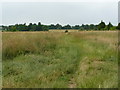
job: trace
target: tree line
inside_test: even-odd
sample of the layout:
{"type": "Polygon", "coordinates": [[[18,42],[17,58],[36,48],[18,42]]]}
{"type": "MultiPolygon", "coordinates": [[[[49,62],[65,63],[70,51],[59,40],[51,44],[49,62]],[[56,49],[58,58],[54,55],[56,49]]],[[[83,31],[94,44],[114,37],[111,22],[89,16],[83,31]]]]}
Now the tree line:
{"type": "Polygon", "coordinates": [[[69,25],[65,25],[63,26],[59,24],[53,25],[55,24],[48,25],[44,25],[40,23],[42,22],[38,22],[38,24],[33,23],[35,24],[29,23],[29,25],[26,25],[26,23],[22,24],[18,24],[6,26],[2,26],[3,31],[48,31],[50,29],[62,29],[60,30],[65,29],[71,29],[86,30],[120,30],[120,24],[119,22],[118,26],[113,26],[110,21],[108,25],[104,24],[106,23],[102,21],[97,25],[91,24],[85,24],[87,25],[82,24],[81,26],[79,25],[72,26],[68,24],[69,25]]]}

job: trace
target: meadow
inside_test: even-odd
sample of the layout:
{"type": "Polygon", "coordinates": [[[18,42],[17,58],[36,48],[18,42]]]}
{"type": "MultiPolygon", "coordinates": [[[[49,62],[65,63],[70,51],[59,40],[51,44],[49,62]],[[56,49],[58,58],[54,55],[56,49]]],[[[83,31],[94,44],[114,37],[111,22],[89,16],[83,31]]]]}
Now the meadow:
{"type": "Polygon", "coordinates": [[[116,31],[90,31],[70,32],[66,33],[62,32],[49,32],[45,31],[47,32],[2,32],[2,68],[3,80],[2,84],[3,88],[117,88],[118,86],[118,32],[116,31]]]}

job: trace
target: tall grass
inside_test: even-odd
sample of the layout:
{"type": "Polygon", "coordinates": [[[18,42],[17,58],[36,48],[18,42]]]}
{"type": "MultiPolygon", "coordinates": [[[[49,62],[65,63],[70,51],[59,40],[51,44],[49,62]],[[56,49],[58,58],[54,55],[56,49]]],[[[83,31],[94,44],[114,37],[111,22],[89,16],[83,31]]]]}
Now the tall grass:
{"type": "Polygon", "coordinates": [[[117,53],[118,45],[118,36],[117,32],[104,32],[106,33],[98,32],[91,32],[93,33],[88,32],[90,33],[85,33],[81,36],[77,33],[78,34],[74,35],[75,37],[83,39],[82,40],[82,41],[78,39],[77,43],[78,42],[82,42],[83,43],[82,48],[84,51],[81,56],[82,56],[81,63],[80,61],[79,66],[74,79],[75,79],[76,83],[77,83],[77,87],[86,88],[105,88],[117,88],[118,86],[118,52],[117,53]]]}
{"type": "Polygon", "coordinates": [[[8,33],[3,33],[3,72],[4,70],[3,74],[5,78],[4,80],[3,78],[3,87],[21,87],[19,86],[26,87],[67,87],[70,77],[76,70],[78,62],[79,54],[79,52],[75,46],[76,45],[71,46],[71,44],[69,41],[72,39],[69,37],[65,37],[67,36],[63,33],[56,34],[52,33],[46,34],[48,33],[37,33],[35,34],[31,33],[27,34],[15,33],[10,34],[8,33]],[[34,83],[33,85],[30,83],[34,83]],[[29,77],[28,75],[29,73],[29,77]],[[7,84],[8,82],[8,86],[7,84]]]}
{"type": "Polygon", "coordinates": [[[80,88],[106,88],[117,87],[118,82],[117,80],[118,68],[117,49],[117,32],[75,32],[66,34],[61,32],[45,32],[27,33],[29,32],[24,33],[20,32],[14,33],[9,32],[7,33],[3,33],[3,77],[3,87],[20,88],[24,88],[25,87],[30,88],[34,87],[35,88],[66,88],[68,87],[73,88],[77,87],[80,88]]]}
{"type": "Polygon", "coordinates": [[[59,45],[60,41],[61,40],[57,40],[61,37],[60,33],[59,35],[54,35],[52,32],[51,34],[45,33],[3,33],[3,55],[2,53],[3,60],[7,59],[11,59],[17,56],[22,54],[33,53],[40,54],[47,53],[47,51],[51,51],[49,52],[53,53],[55,48],[56,48],[57,44],[59,45]]]}

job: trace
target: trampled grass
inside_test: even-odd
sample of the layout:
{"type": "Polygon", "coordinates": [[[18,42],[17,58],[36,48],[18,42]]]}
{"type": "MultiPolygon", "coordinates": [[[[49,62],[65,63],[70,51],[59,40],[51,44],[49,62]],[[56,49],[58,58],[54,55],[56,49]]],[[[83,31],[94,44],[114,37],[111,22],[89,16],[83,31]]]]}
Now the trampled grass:
{"type": "Polygon", "coordinates": [[[111,32],[113,31],[104,32],[100,31],[96,32],[92,31],[88,31],[84,32],[73,32],[69,33],[55,32],[32,32],[34,33],[28,32],[17,32],[13,33],[9,32],[3,32],[2,37],[3,45],[2,49],[3,65],[3,87],[6,88],[15,88],[13,87],[20,88],[111,88],[115,87],[114,88],[118,87],[118,58],[117,54],[118,44],[118,40],[117,31],[111,32]]]}

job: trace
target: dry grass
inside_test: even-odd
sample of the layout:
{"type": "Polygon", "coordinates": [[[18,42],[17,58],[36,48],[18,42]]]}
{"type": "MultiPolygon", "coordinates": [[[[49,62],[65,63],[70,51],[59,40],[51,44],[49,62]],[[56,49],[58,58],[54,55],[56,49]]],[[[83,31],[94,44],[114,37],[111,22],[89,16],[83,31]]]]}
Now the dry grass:
{"type": "Polygon", "coordinates": [[[52,29],[48,31],[51,32],[66,32],[64,31],[68,30],[68,32],[79,32],[79,30],[69,29],[71,30],[67,29],[52,29]]]}
{"type": "Polygon", "coordinates": [[[14,33],[8,32],[6,33],[7,32],[3,33],[3,59],[8,58],[9,58],[9,59],[21,54],[30,53],[44,53],[51,50],[48,49],[54,49],[56,44],[56,43],[60,43],[60,40],[57,39],[61,37],[61,33],[57,35],[52,34],[54,33],[48,33],[50,34],[46,33],[30,32],[30,33],[28,32],[24,33],[26,32],[21,33],[23,32],[16,32],[14,33]]]}
{"type": "Polygon", "coordinates": [[[17,87],[15,88],[23,87],[32,88],[30,87],[39,88],[78,88],[116,88],[118,83],[118,58],[117,54],[118,44],[118,32],[116,31],[82,31],[80,32],[70,32],[66,34],[62,32],[4,32],[2,33],[3,39],[3,51],[3,77],[4,75],[3,82],[3,87],[12,88],[17,87]]]}

